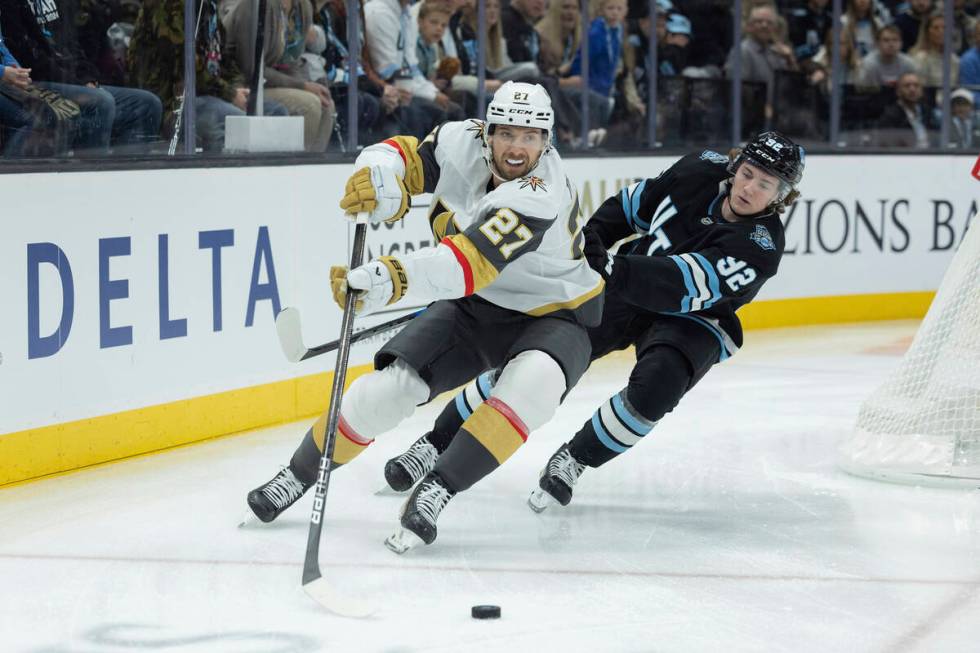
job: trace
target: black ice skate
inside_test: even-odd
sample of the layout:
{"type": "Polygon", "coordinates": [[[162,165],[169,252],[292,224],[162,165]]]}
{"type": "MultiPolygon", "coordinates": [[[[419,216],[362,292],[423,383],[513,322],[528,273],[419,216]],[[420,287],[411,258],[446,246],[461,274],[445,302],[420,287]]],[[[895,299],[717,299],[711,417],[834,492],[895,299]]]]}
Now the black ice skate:
{"type": "Polygon", "coordinates": [[[552,456],[541,473],[539,481],[539,489],[533,491],[528,500],[529,507],[536,512],[542,512],[553,502],[567,507],[571,500],[574,486],[586,466],[577,461],[570,452],[568,444],[563,444],[552,456]]]}
{"type": "Polygon", "coordinates": [[[384,470],[385,478],[390,488],[398,492],[403,492],[409,490],[421,479],[433,469],[440,454],[434,445],[429,440],[430,432],[421,437],[405,452],[389,460],[386,464],[384,470]]]}
{"type": "Polygon", "coordinates": [[[401,554],[420,543],[429,544],[433,543],[437,536],[436,522],[439,515],[454,495],[436,475],[430,473],[418,484],[404,505],[400,519],[401,529],[386,539],[385,544],[393,552],[401,554]]]}
{"type": "Polygon", "coordinates": [[[260,520],[267,523],[273,521],[285,510],[303,496],[303,495],[313,484],[306,484],[297,479],[292,470],[288,466],[281,469],[274,478],[248,493],[247,502],[255,516],[260,520]]]}

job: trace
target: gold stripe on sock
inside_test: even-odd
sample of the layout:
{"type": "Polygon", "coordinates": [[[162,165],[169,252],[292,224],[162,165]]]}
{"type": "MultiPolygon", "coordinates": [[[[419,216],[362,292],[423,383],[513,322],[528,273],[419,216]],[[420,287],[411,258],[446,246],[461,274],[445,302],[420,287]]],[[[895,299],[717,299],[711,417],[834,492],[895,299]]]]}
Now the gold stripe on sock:
{"type": "Polygon", "coordinates": [[[519,433],[507,418],[491,406],[484,403],[479,406],[463,424],[462,428],[468,432],[501,464],[505,461],[522,445],[524,441],[519,433]]]}

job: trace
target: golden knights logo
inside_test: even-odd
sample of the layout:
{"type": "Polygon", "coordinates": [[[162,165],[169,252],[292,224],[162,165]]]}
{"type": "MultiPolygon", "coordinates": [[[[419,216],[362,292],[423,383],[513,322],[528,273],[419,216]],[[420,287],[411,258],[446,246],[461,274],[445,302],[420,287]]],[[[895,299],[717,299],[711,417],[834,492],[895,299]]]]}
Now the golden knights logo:
{"type": "Polygon", "coordinates": [[[471,123],[466,127],[466,131],[473,133],[476,140],[480,140],[483,139],[484,131],[485,127],[483,122],[475,119],[471,119],[467,122],[471,123]]]}
{"type": "Polygon", "coordinates": [[[540,187],[543,191],[547,191],[544,181],[540,178],[532,175],[520,178],[521,184],[519,189],[522,189],[530,187],[532,191],[536,191],[540,187]]]}

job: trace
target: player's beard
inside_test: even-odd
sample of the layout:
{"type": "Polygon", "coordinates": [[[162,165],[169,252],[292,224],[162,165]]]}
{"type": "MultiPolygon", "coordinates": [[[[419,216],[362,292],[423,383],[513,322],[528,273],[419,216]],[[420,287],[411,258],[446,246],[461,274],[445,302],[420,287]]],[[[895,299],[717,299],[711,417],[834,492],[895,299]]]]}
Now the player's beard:
{"type": "Polygon", "coordinates": [[[507,164],[508,157],[505,152],[499,155],[494,153],[493,157],[494,165],[496,169],[497,176],[506,181],[511,181],[528,175],[540,158],[541,153],[534,157],[529,157],[524,164],[517,167],[513,167],[507,164]]]}

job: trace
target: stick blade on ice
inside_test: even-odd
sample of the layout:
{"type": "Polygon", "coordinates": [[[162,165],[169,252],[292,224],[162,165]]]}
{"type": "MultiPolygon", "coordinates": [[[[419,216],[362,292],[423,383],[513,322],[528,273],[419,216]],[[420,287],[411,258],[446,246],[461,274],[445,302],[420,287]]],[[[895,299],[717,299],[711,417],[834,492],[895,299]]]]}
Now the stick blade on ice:
{"type": "Polygon", "coordinates": [[[328,611],[340,616],[348,618],[366,618],[375,613],[376,609],[373,605],[357,599],[337,593],[331,585],[323,578],[319,577],[303,585],[303,589],[307,594],[328,611]]]}
{"type": "Polygon", "coordinates": [[[303,344],[302,337],[301,322],[299,310],[293,307],[287,307],[280,311],[275,320],[277,333],[283,353],[290,362],[299,362],[305,354],[307,350],[303,344]]]}

